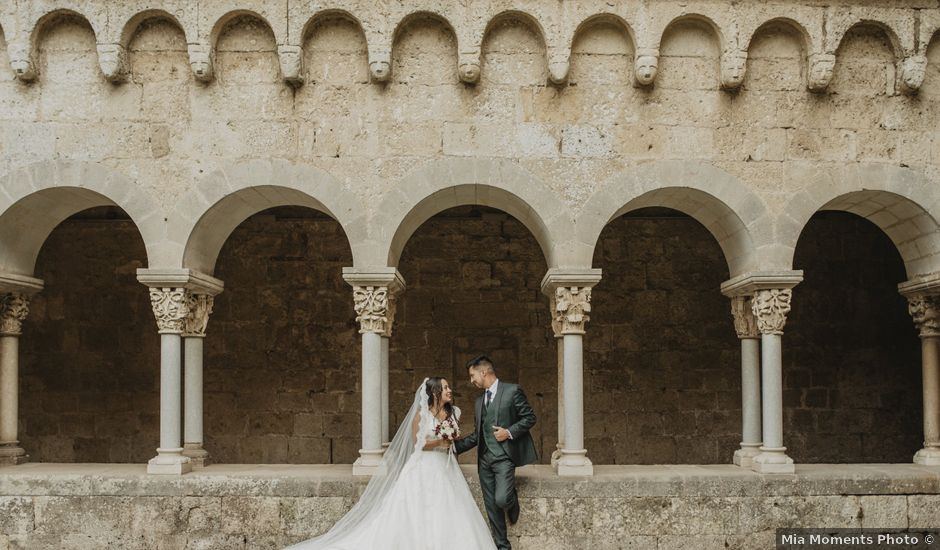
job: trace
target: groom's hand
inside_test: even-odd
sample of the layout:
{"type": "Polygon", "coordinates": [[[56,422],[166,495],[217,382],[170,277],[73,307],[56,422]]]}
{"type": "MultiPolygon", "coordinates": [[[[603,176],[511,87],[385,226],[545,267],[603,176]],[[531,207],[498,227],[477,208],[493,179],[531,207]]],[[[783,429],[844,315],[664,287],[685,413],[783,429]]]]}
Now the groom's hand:
{"type": "Polygon", "coordinates": [[[502,427],[498,426],[492,426],[493,431],[495,437],[498,442],[502,442],[511,439],[511,435],[509,431],[502,427]]]}

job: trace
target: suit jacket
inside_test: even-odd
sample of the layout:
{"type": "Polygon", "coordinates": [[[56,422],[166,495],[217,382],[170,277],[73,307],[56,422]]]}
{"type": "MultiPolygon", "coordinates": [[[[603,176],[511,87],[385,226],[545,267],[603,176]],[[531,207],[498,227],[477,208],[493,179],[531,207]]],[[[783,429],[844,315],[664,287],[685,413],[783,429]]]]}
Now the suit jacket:
{"type": "MultiPolygon", "coordinates": [[[[501,381],[496,394],[490,407],[496,407],[496,425],[506,428],[513,436],[500,444],[515,466],[519,467],[536,462],[538,458],[536,450],[529,431],[536,423],[536,416],[519,385],[501,381]]],[[[475,429],[473,433],[455,442],[455,449],[458,454],[465,452],[477,446],[482,438],[482,429],[493,429],[489,426],[483,426],[483,394],[475,402],[475,429]]],[[[482,453],[478,453],[478,463],[482,458],[482,453]]]]}

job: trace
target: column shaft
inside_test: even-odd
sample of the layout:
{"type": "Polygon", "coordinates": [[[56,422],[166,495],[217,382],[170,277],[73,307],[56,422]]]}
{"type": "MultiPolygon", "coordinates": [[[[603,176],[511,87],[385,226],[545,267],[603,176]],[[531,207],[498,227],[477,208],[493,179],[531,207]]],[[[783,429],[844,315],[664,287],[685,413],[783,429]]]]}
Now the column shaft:
{"type": "Polygon", "coordinates": [[[17,442],[18,420],[18,337],[11,335],[1,335],[0,340],[0,444],[4,445],[17,442]]]}
{"type": "Polygon", "coordinates": [[[354,475],[370,475],[381,460],[382,452],[382,444],[381,429],[382,425],[381,406],[381,334],[374,332],[363,332],[362,337],[362,378],[361,382],[362,396],[361,424],[362,428],[362,447],[360,451],[360,457],[354,465],[353,471],[354,475]]]}
{"type": "Polygon", "coordinates": [[[192,470],[189,459],[182,455],[182,437],[181,430],[182,420],[181,371],[182,339],[179,333],[161,333],[160,432],[160,446],[157,450],[158,455],[148,463],[148,473],[163,474],[181,474],[192,470]]]}
{"type": "Polygon", "coordinates": [[[763,444],[760,448],[760,454],[753,459],[752,468],[760,473],[794,473],[793,461],[785,453],[786,449],[783,445],[783,408],[782,385],[782,335],[763,333],[761,339],[762,432],[763,444]]]}
{"type": "Polygon", "coordinates": [[[564,367],[565,363],[564,350],[564,338],[560,335],[556,335],[557,349],[557,381],[558,385],[557,394],[557,439],[556,448],[553,453],[551,459],[551,464],[557,467],[557,462],[561,456],[564,447],[565,435],[565,424],[564,367]]]}
{"type": "Polygon", "coordinates": [[[914,463],[929,465],[940,465],[940,348],[940,336],[929,335],[921,337],[922,353],[922,372],[924,447],[915,454],[914,463]]]}
{"type": "Polygon", "coordinates": [[[587,452],[584,445],[583,392],[583,345],[582,334],[564,334],[563,341],[564,372],[563,381],[564,407],[564,445],[561,456],[557,463],[558,475],[593,475],[593,467],[590,461],[586,456],[587,452]]]}
{"type": "Polygon", "coordinates": [[[741,339],[742,411],[742,438],[741,447],[734,455],[734,463],[743,467],[750,467],[753,459],[760,452],[759,448],[762,443],[762,425],[761,380],[761,361],[760,338],[745,337],[741,339]]]}
{"type": "Polygon", "coordinates": [[[390,434],[389,401],[389,364],[390,338],[386,336],[382,336],[381,341],[381,439],[384,448],[391,438],[390,434]]]}
{"type": "Polygon", "coordinates": [[[25,450],[19,447],[18,434],[18,343],[19,339],[18,335],[5,334],[0,336],[0,464],[18,464],[27,461],[25,450]]]}
{"type": "Polygon", "coordinates": [[[204,467],[208,454],[203,447],[204,439],[203,426],[204,419],[203,402],[204,385],[203,380],[203,358],[204,338],[197,336],[188,336],[183,338],[184,350],[184,446],[183,455],[190,457],[195,467],[204,467]]]}

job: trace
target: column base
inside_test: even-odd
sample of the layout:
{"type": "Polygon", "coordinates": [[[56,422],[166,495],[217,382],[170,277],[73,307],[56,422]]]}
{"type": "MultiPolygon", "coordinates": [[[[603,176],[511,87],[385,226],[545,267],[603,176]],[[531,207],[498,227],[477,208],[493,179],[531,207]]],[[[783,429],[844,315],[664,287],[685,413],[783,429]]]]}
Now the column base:
{"type": "Polygon", "coordinates": [[[592,462],[586,456],[587,450],[572,450],[564,449],[561,456],[558,460],[555,467],[558,476],[593,476],[594,470],[592,462]]]}
{"type": "Polygon", "coordinates": [[[185,443],[182,453],[181,455],[190,459],[190,463],[194,469],[200,469],[205,467],[209,462],[209,453],[202,448],[202,443],[185,443]]]}
{"type": "Polygon", "coordinates": [[[760,444],[748,444],[742,443],[741,448],[735,451],[733,457],[733,464],[743,468],[752,468],[754,458],[760,454],[760,444]]]}
{"type": "Polygon", "coordinates": [[[371,476],[376,472],[382,461],[384,450],[360,450],[360,457],[353,463],[353,476],[371,476]]]}
{"type": "Polygon", "coordinates": [[[29,462],[29,458],[24,449],[18,446],[18,441],[0,444],[0,466],[23,464],[29,462]]]}
{"type": "Polygon", "coordinates": [[[940,465],[940,447],[927,447],[918,451],[914,456],[913,463],[923,465],[935,466],[940,465]]]}
{"type": "Polygon", "coordinates": [[[562,456],[562,452],[561,448],[557,448],[551,455],[551,464],[557,471],[557,464],[559,460],[560,460],[562,456]]]}
{"type": "Polygon", "coordinates": [[[790,474],[795,473],[795,468],[793,460],[785,454],[786,447],[773,448],[761,447],[760,454],[753,458],[751,470],[758,473],[771,474],[790,474]]]}
{"type": "Polygon", "coordinates": [[[157,449],[158,455],[148,462],[147,471],[148,474],[164,475],[181,475],[192,471],[192,465],[190,458],[182,455],[183,448],[175,449],[157,449]]]}

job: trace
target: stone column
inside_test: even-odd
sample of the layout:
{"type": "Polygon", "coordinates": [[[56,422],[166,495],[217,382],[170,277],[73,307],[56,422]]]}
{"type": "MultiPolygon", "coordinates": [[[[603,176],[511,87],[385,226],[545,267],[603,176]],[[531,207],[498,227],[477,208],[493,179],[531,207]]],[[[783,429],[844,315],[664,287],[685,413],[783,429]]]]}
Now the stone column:
{"type": "Polygon", "coordinates": [[[161,340],[160,413],[160,445],[157,451],[158,455],[148,462],[148,473],[163,474],[182,474],[191,470],[190,459],[182,455],[181,426],[181,354],[181,336],[185,319],[189,313],[187,291],[183,288],[150,288],[150,297],[161,340]]]}
{"type": "Polygon", "coordinates": [[[190,459],[182,454],[181,419],[182,390],[181,385],[181,337],[185,320],[189,314],[188,293],[184,288],[150,288],[150,297],[161,340],[160,413],[160,445],[157,449],[157,456],[149,461],[147,471],[152,474],[182,474],[191,471],[192,465],[190,459]]]}
{"type": "Polygon", "coordinates": [[[565,425],[564,420],[565,416],[564,399],[564,336],[561,332],[561,328],[553,319],[552,323],[554,335],[557,343],[557,377],[558,381],[557,400],[557,439],[556,448],[553,452],[551,458],[551,465],[557,468],[557,463],[561,456],[565,438],[565,425]]]}
{"type": "Polygon", "coordinates": [[[18,445],[18,344],[22,329],[22,323],[28,315],[29,297],[22,293],[5,293],[0,296],[0,465],[14,465],[28,462],[28,457],[24,449],[18,445]]]}
{"type": "Polygon", "coordinates": [[[760,335],[757,325],[757,321],[753,314],[750,296],[733,296],[732,301],[732,312],[736,333],[741,342],[742,409],[742,439],[740,448],[734,452],[733,463],[744,468],[750,468],[754,457],[759,454],[762,443],[762,434],[760,356],[760,335]]]}
{"type": "Polygon", "coordinates": [[[940,348],[940,295],[915,295],[908,297],[910,313],[919,332],[922,350],[922,377],[924,445],[914,456],[913,462],[917,464],[930,465],[940,465],[940,348]]]}
{"type": "Polygon", "coordinates": [[[353,465],[353,475],[372,475],[380,463],[384,451],[383,443],[387,436],[383,436],[383,399],[382,368],[383,358],[382,346],[383,335],[390,334],[390,297],[404,288],[404,282],[394,268],[382,268],[367,270],[344,268],[344,279],[353,286],[354,307],[362,338],[361,385],[361,430],[362,444],[359,457],[353,465]]]}
{"type": "Polygon", "coordinates": [[[554,463],[559,476],[593,476],[593,464],[587,456],[584,441],[583,370],[583,337],[591,308],[591,289],[600,279],[600,270],[568,270],[552,269],[543,279],[542,288],[550,297],[553,325],[562,336],[562,376],[558,385],[563,397],[564,436],[560,455],[554,463]]]}
{"type": "Polygon", "coordinates": [[[203,447],[203,344],[210,314],[211,315],[214,302],[214,296],[207,294],[188,293],[189,314],[184,321],[183,330],[184,356],[183,360],[184,372],[184,419],[183,456],[189,457],[193,468],[203,468],[207,463],[209,454],[203,447]]]}
{"type": "Polygon", "coordinates": [[[397,302],[397,296],[393,293],[389,293],[388,297],[387,320],[385,324],[385,330],[382,334],[381,343],[381,434],[383,449],[388,447],[391,438],[390,429],[389,372],[389,366],[390,342],[397,302]]]}
{"type": "Polygon", "coordinates": [[[793,473],[795,469],[792,459],[786,455],[786,449],[783,445],[782,356],[782,336],[787,314],[790,310],[792,290],[788,288],[760,289],[752,297],[752,311],[757,321],[758,329],[761,334],[762,398],[762,416],[763,444],[760,448],[760,452],[752,461],[752,470],[761,473],[793,473]]]}

